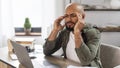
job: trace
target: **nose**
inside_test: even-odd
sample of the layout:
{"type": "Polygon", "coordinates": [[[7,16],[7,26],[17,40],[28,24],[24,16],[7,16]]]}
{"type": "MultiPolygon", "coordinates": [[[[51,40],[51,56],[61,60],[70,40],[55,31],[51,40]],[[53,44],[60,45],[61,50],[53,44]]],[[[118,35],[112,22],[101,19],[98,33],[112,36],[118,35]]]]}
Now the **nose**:
{"type": "Polygon", "coordinates": [[[71,21],[72,20],[70,14],[68,17],[68,21],[71,21]]]}

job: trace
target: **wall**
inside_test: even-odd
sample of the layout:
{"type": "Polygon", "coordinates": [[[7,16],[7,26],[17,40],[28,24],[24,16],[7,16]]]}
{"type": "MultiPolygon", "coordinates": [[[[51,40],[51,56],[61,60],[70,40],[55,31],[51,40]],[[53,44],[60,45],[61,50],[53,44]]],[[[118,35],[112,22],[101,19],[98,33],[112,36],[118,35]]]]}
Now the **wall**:
{"type": "MultiPolygon", "coordinates": [[[[86,17],[85,21],[90,23],[95,24],[99,26],[112,25],[118,26],[119,25],[120,27],[120,11],[86,11],[86,17]]],[[[101,42],[113,45],[120,46],[119,43],[120,45],[120,40],[119,42],[120,39],[119,34],[120,36],[120,32],[103,32],[101,35],[101,42]]]]}
{"type": "Polygon", "coordinates": [[[56,18],[64,14],[64,9],[65,5],[64,0],[55,0],[55,18],[56,18]]]}
{"type": "Polygon", "coordinates": [[[42,15],[42,36],[44,39],[48,37],[47,36],[48,32],[47,33],[48,29],[47,28],[52,24],[55,18],[55,8],[56,4],[55,6],[55,0],[47,1],[49,0],[44,0],[43,2],[42,15]]]}
{"type": "Polygon", "coordinates": [[[101,42],[104,43],[113,45],[118,46],[120,47],[120,32],[102,32],[101,35],[101,42]]]}
{"type": "Polygon", "coordinates": [[[44,1],[40,0],[33,0],[35,1],[31,0],[12,0],[11,5],[12,14],[13,20],[12,18],[14,26],[15,27],[23,27],[24,21],[25,23],[25,19],[27,16],[30,20],[31,25],[32,23],[32,27],[36,26],[34,27],[40,27],[42,22],[42,9],[43,7],[42,2],[44,1]]]}
{"type": "Polygon", "coordinates": [[[14,35],[14,31],[12,27],[13,27],[12,22],[12,18],[11,13],[12,15],[12,11],[11,8],[12,10],[11,5],[11,1],[9,0],[1,0],[1,5],[0,3],[1,8],[0,11],[1,9],[0,13],[1,19],[0,17],[1,20],[0,21],[1,25],[0,23],[1,27],[0,26],[1,30],[0,31],[2,32],[0,32],[2,36],[1,35],[2,40],[1,43],[2,41],[1,46],[7,46],[7,39],[13,37],[14,35]]]}
{"type": "Polygon", "coordinates": [[[86,22],[91,22],[89,23],[97,24],[99,26],[112,25],[118,25],[116,26],[120,25],[119,21],[120,23],[120,18],[119,20],[120,16],[120,11],[86,11],[86,19],[85,17],[86,22]]]}
{"type": "Polygon", "coordinates": [[[51,22],[47,27],[47,36],[45,37],[48,37],[53,27],[53,26],[55,19],[56,19],[64,14],[64,10],[65,4],[64,0],[55,0],[55,7],[54,5],[55,12],[55,16],[52,20],[51,22]]]}

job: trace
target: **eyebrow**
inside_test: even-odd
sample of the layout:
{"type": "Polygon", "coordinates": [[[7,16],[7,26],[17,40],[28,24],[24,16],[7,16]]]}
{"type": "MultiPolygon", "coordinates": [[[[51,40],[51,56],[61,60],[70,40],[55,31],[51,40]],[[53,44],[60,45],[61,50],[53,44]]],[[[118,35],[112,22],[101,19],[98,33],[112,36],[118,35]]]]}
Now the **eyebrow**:
{"type": "Polygon", "coordinates": [[[69,15],[74,14],[76,13],[67,14],[67,13],[64,15],[69,15]]]}

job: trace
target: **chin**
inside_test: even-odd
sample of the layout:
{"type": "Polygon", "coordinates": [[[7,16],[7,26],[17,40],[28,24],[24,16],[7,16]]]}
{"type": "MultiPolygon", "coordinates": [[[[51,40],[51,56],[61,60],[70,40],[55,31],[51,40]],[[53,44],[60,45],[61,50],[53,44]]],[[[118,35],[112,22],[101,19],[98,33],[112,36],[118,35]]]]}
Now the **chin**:
{"type": "Polygon", "coordinates": [[[71,28],[66,26],[66,29],[69,31],[74,31],[74,28],[71,28]]]}

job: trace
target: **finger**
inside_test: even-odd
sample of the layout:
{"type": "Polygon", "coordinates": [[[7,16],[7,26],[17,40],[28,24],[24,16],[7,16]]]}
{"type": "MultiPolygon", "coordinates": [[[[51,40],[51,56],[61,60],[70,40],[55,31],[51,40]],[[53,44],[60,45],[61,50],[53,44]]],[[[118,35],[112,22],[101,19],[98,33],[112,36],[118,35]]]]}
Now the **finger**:
{"type": "Polygon", "coordinates": [[[81,14],[77,12],[76,13],[78,19],[82,19],[82,14],[81,14]]]}
{"type": "Polygon", "coordinates": [[[63,20],[66,16],[61,16],[58,18],[58,22],[59,21],[63,20]]]}
{"type": "Polygon", "coordinates": [[[62,25],[62,29],[66,26],[64,25],[66,24],[62,25]]]}
{"type": "Polygon", "coordinates": [[[62,19],[63,21],[64,17],[65,16],[61,16],[55,20],[56,23],[60,23],[62,19]]]}
{"type": "Polygon", "coordinates": [[[63,15],[65,16],[62,16],[58,19],[61,20],[62,20],[69,15],[65,14],[63,15]]]}
{"type": "Polygon", "coordinates": [[[68,16],[68,14],[64,14],[64,18],[68,16]]]}

